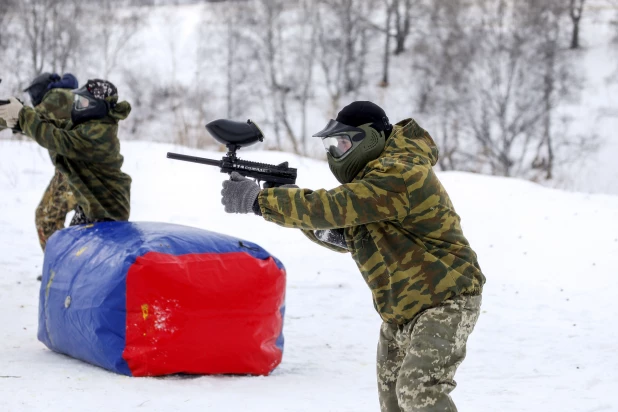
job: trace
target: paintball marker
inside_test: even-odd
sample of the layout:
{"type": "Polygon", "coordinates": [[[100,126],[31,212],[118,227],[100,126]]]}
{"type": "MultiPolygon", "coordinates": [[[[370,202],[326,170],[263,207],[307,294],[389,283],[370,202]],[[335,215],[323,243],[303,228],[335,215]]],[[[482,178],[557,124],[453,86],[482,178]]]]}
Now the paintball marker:
{"type": "Polygon", "coordinates": [[[228,148],[227,154],[220,160],[216,160],[192,156],[188,156],[170,152],[167,153],[167,158],[215,166],[219,167],[222,173],[236,172],[244,176],[264,182],[264,188],[275,187],[288,184],[295,184],[298,169],[288,167],[287,162],[277,165],[273,165],[241,160],[236,155],[236,151],[242,147],[251,145],[258,141],[263,141],[263,134],[257,125],[248,119],[246,123],[224,119],[218,119],[207,124],[206,128],[213,137],[228,148]]]}

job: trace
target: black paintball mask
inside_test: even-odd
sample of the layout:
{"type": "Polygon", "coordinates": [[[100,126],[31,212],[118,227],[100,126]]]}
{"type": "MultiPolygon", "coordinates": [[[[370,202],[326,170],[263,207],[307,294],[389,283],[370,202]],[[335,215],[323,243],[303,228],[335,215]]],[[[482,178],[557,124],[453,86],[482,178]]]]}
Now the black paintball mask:
{"type": "Polygon", "coordinates": [[[22,91],[27,92],[29,95],[32,105],[36,107],[41,103],[44,97],[48,90],[48,86],[52,83],[61,79],[57,74],[45,72],[36,77],[27,88],[22,91]]]}
{"type": "Polygon", "coordinates": [[[78,89],[72,91],[74,94],[74,101],[71,113],[71,118],[74,125],[82,123],[89,120],[103,119],[115,105],[106,99],[110,97],[117,96],[117,91],[114,85],[107,81],[96,79],[88,81],[85,85],[78,89]]]}

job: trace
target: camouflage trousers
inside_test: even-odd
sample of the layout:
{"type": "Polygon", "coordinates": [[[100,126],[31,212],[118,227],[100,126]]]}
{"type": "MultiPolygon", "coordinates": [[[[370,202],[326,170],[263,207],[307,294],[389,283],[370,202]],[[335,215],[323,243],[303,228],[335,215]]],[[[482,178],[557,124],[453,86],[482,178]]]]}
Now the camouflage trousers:
{"type": "Polygon", "coordinates": [[[66,216],[69,212],[75,208],[76,202],[67,180],[61,172],[56,169],[55,173],[44,193],[35,213],[35,222],[39,240],[41,247],[44,252],[47,241],[55,231],[59,230],[64,228],[66,216]]]}
{"type": "Polygon", "coordinates": [[[455,372],[465,357],[467,340],[475,325],[479,315],[481,303],[481,296],[459,296],[445,301],[439,306],[425,310],[405,325],[382,323],[377,358],[377,371],[380,406],[382,412],[432,412],[436,411],[453,412],[457,410],[449,394],[456,386],[454,379],[455,372]]]}

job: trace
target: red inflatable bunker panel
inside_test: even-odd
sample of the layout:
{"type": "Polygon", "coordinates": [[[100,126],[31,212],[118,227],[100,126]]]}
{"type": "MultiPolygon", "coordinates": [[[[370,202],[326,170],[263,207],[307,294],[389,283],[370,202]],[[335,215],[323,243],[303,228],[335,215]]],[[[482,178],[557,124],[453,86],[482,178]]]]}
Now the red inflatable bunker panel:
{"type": "Polygon", "coordinates": [[[285,288],[285,271],[278,268],[273,259],[259,260],[243,252],[219,254],[190,254],[179,256],[150,252],[136,259],[126,275],[126,346],[122,354],[134,376],[152,376],[177,373],[204,374],[244,374],[267,375],[281,362],[282,350],[275,345],[282,329],[282,315],[280,310],[283,304],[285,288]]]}

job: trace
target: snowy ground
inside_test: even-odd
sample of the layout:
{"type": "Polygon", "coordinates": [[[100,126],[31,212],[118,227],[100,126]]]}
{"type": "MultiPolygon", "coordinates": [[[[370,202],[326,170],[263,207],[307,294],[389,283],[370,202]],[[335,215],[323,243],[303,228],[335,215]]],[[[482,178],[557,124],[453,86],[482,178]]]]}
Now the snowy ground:
{"type": "MultiPolygon", "coordinates": [[[[132,220],[172,222],[222,232],[259,243],[282,260],[288,269],[287,307],[284,331],[286,343],[282,364],[268,377],[206,376],[202,377],[132,378],[121,376],[50,351],[36,340],[39,281],[34,280],[41,269],[42,259],[33,224],[34,210],[53,171],[46,154],[33,143],[0,141],[0,340],[0,411],[113,411],[136,410],[163,411],[378,411],[374,362],[380,320],[372,307],[370,293],[350,257],[316,247],[295,230],[281,228],[254,216],[225,215],[219,200],[220,182],[226,177],[213,168],[165,159],[165,153],[173,146],[138,142],[124,143],[125,168],[134,178],[132,220]]],[[[457,374],[458,386],[453,394],[460,411],[617,411],[618,405],[614,392],[618,385],[618,321],[615,316],[618,258],[618,197],[561,192],[521,181],[458,173],[444,173],[440,176],[450,193],[488,279],[484,295],[483,313],[468,344],[468,357],[457,374]]],[[[286,160],[299,169],[299,185],[313,188],[336,186],[325,163],[276,152],[250,152],[246,159],[276,163],[286,160]]],[[[221,157],[221,153],[191,152],[198,155],[221,157]]]]}

